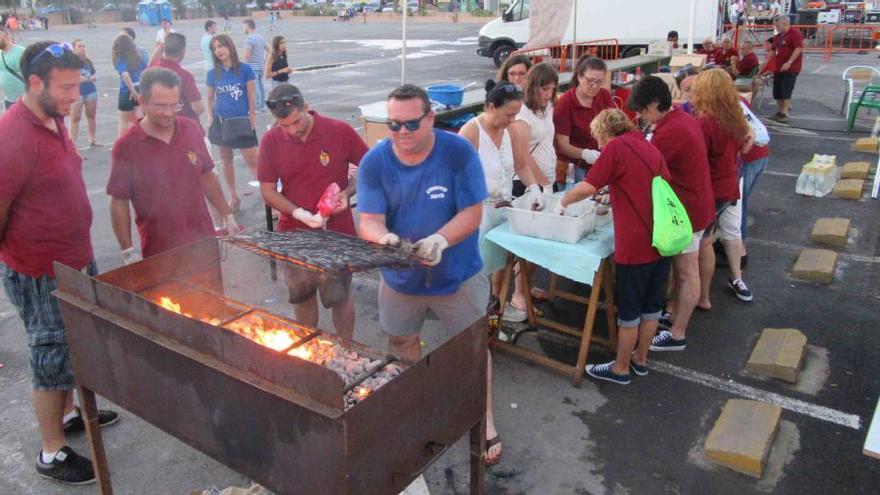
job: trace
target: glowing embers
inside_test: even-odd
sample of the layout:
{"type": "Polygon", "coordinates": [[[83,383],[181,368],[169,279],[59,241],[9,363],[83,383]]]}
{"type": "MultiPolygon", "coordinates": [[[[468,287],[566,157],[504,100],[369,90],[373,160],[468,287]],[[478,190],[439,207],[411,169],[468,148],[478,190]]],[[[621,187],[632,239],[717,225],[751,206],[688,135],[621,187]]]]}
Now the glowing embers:
{"type": "Polygon", "coordinates": [[[277,351],[284,351],[297,343],[310,334],[307,330],[271,316],[261,311],[254,311],[223,325],[223,327],[247,338],[261,345],[277,351]]]}

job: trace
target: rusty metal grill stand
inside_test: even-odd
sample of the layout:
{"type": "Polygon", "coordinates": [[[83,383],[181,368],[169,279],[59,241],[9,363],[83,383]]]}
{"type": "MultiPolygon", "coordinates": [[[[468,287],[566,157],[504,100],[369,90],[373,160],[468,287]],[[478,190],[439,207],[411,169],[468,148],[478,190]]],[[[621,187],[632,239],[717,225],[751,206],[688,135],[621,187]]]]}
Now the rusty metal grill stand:
{"type": "Polygon", "coordinates": [[[343,380],[332,371],[307,361],[279,359],[275,352],[225,330],[160,308],[137,294],[166,280],[190,276],[199,281],[198,286],[223,294],[223,285],[219,241],[210,238],[92,278],[57,262],[58,296],[67,332],[70,351],[100,494],[113,494],[108,463],[98,422],[95,393],[101,394],[132,413],[279,494],[397,494],[464,433],[470,431],[471,494],[483,495],[485,466],[486,344],[485,320],[476,321],[350,409],[343,408],[343,380]]]}

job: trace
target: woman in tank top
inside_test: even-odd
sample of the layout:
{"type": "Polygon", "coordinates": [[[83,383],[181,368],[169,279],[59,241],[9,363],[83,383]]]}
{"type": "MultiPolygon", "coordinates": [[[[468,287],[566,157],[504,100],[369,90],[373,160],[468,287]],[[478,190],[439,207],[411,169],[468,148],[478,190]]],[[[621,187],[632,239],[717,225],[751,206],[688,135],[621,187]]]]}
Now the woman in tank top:
{"type": "MultiPolygon", "coordinates": [[[[535,172],[535,178],[539,184],[546,186],[553,184],[556,174],[556,155],[554,147],[555,131],[553,121],[553,105],[555,101],[558,82],[558,71],[547,63],[540,63],[530,69],[523,87],[524,99],[522,107],[510,129],[510,133],[516,138],[523,137],[519,141],[524,144],[517,154],[517,160],[524,160],[535,172]]],[[[515,180],[514,189],[514,196],[520,196],[525,186],[515,180]]]]}
{"type": "Polygon", "coordinates": [[[286,40],[283,36],[275,36],[271,42],[272,49],[271,53],[266,56],[268,58],[265,70],[265,76],[269,81],[269,87],[267,93],[273,88],[280,84],[289,82],[290,74],[294,70],[288,66],[286,40]]]}

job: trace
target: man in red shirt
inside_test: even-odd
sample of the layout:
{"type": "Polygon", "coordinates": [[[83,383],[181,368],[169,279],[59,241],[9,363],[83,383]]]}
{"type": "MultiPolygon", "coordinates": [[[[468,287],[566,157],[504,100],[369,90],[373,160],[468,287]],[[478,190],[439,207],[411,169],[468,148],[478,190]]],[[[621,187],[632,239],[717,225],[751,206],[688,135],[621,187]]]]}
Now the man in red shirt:
{"type": "Polygon", "coordinates": [[[226,218],[226,229],[233,233],[238,230],[231,208],[225,200],[218,180],[213,171],[214,165],[206,148],[201,128],[193,120],[175,115],[180,107],[180,79],[174,72],[161,68],[150,68],[141,77],[139,102],[146,116],[136,125],[131,127],[113,146],[110,175],[106,192],[112,197],[110,206],[112,225],[126,265],[140,258],[132,244],[130,206],[134,208],[143,257],[148,257],[214,235],[214,228],[205,203],[206,198],[226,218]]]}
{"type": "MultiPolygon", "coordinates": [[[[56,261],[94,276],[97,272],[90,237],[92,213],[82,174],[82,160],[68,134],[63,120],[79,97],[81,60],[69,45],[47,41],[31,44],[22,54],[21,69],[26,88],[23,98],[0,118],[0,277],[10,301],[17,309],[26,329],[32,373],[32,400],[42,440],[42,448],[36,463],[36,470],[42,476],[69,484],[92,484],[95,480],[92,463],[65,444],[65,433],[84,432],[84,423],[73,403],[74,378],[70,364],[64,326],[57,300],[52,294],[57,287],[53,265],[56,261]]],[[[119,415],[110,411],[98,411],[101,426],[116,422],[119,415]]]]}
{"type": "MultiPolygon", "coordinates": [[[[324,228],[352,236],[357,236],[348,200],[356,189],[356,182],[349,179],[349,164],[358,164],[368,149],[362,138],[347,123],[320,115],[309,109],[299,89],[291,84],[280,84],[269,93],[267,103],[277,125],[264,135],[260,144],[257,174],[263,198],[268,205],[281,212],[278,231],[324,228]],[[326,189],[335,182],[341,189],[337,207],[327,219],[315,212],[318,201],[326,189]],[[279,180],[281,185],[280,193],[277,188],[279,180]]],[[[319,315],[316,296],[319,290],[324,308],[332,308],[334,327],[340,336],[350,339],[353,334],[355,311],[349,292],[351,275],[319,276],[307,271],[287,266],[286,280],[297,320],[307,326],[316,327],[319,315]]]]}
{"type": "Polygon", "coordinates": [[[686,348],[686,334],[689,321],[700,297],[699,250],[704,231],[714,220],[714,204],[706,146],[700,126],[695,119],[683,111],[671,107],[672,98],[668,87],[662,79],[649,75],[635,86],[628,101],[629,108],[638,113],[642,121],[654,125],[651,142],[663,155],[671,175],[670,184],[686,209],[694,231],[693,243],[680,254],[673,258],[677,295],[669,309],[670,316],[661,319],[659,323],[663,331],[653,339],[650,351],[680,351],[686,348]]]}
{"type": "Polygon", "coordinates": [[[163,50],[161,58],[152,63],[150,67],[161,67],[173,71],[180,79],[180,92],[182,107],[180,115],[191,119],[198,123],[204,109],[201,98],[194,76],[180,65],[185,55],[186,39],[184,35],[176,32],[167,33],[163,46],[163,50]]]}
{"type": "Polygon", "coordinates": [[[716,60],[716,65],[723,67],[735,66],[738,60],[739,54],[738,50],[732,46],[731,40],[725,38],[722,42],[722,47],[717,51],[716,60]]]}
{"type": "Polygon", "coordinates": [[[586,373],[597,379],[624,385],[630,383],[630,370],[640,376],[648,374],[647,361],[648,351],[656,332],[663,305],[670,264],[668,258],[664,258],[652,247],[653,213],[651,182],[658,174],[669,181],[670,174],[663,157],[658,150],[645,140],[621,110],[609,109],[599,114],[593,121],[590,128],[603,152],[584,180],[566,193],[555,212],[561,214],[568,205],[591,196],[600,188],[609,185],[613,214],[615,243],[616,285],[615,297],[618,310],[619,338],[616,359],[608,363],[586,366],[586,373]]]}
{"type": "Polygon", "coordinates": [[[715,64],[717,63],[717,58],[719,54],[720,50],[715,46],[714,40],[710,38],[706,38],[697,53],[706,55],[706,65],[715,64]]]}
{"type": "Polygon", "coordinates": [[[553,119],[556,137],[557,159],[563,162],[574,162],[576,167],[576,180],[581,181],[591,164],[595,163],[599,156],[597,140],[590,134],[590,123],[602,110],[616,107],[610,91],[604,87],[607,73],[607,66],[601,59],[594,57],[583,57],[577,63],[571,87],[559,100],[554,108],[553,119]]]}
{"type": "Polygon", "coordinates": [[[774,22],[778,33],[774,38],[773,47],[775,54],[775,68],[773,86],[773,96],[776,101],[779,110],[771,119],[784,123],[788,123],[791,98],[797,77],[802,68],[803,52],[803,37],[799,30],[791,29],[789,17],[780,15],[774,22]]]}
{"type": "Polygon", "coordinates": [[[736,63],[731,65],[731,73],[735,76],[748,76],[759,67],[760,63],[754,51],[754,44],[750,41],[744,41],[741,46],[741,50],[742,56],[738,59],[736,63]]]}

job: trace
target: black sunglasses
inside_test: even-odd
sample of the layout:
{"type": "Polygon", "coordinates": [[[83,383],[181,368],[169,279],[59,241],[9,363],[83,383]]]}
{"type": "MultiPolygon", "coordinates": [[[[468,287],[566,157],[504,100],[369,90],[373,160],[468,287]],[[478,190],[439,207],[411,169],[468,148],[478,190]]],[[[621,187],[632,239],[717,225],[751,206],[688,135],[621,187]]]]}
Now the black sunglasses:
{"type": "Polygon", "coordinates": [[[267,107],[271,110],[273,110],[284,107],[291,107],[296,105],[302,101],[301,97],[294,95],[290,95],[275,99],[270,99],[265,102],[267,107]]]}
{"type": "Polygon", "coordinates": [[[33,58],[28,65],[29,69],[31,68],[47,53],[51,54],[55,58],[62,58],[65,52],[69,52],[73,53],[73,47],[68,43],[57,43],[49,46],[43,51],[33,58]]]}
{"type": "Polygon", "coordinates": [[[413,132],[419,129],[422,121],[431,111],[427,111],[421,116],[419,118],[405,121],[389,120],[386,124],[391,131],[396,133],[400,131],[404,126],[408,131],[413,132]]]}

